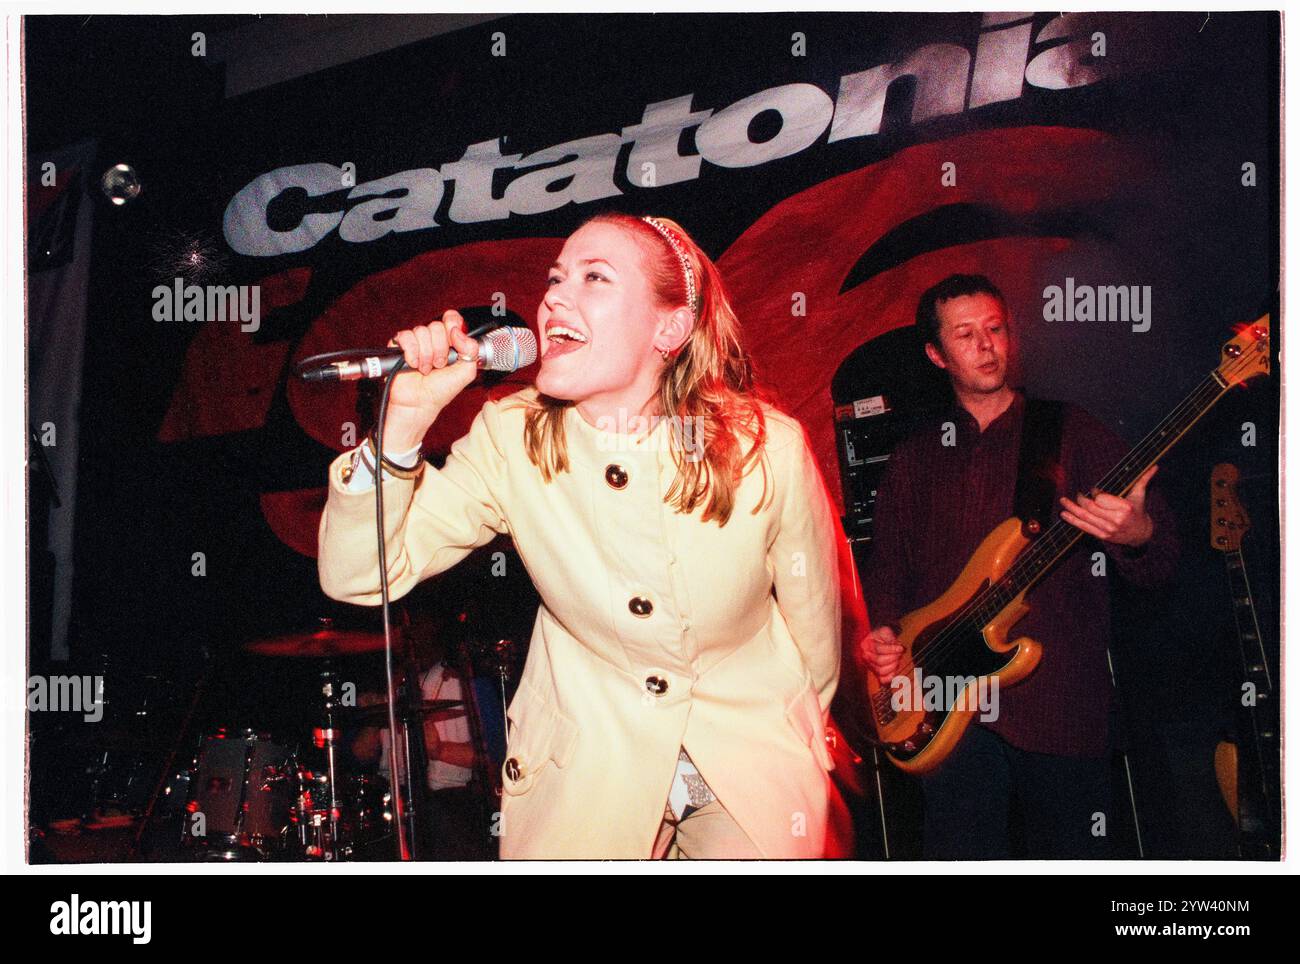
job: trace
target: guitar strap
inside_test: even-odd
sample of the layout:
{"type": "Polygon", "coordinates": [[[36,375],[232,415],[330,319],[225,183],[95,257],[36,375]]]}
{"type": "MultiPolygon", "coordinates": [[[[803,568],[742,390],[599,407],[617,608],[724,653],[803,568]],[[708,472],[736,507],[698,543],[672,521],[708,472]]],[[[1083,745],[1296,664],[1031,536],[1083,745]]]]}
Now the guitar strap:
{"type": "Polygon", "coordinates": [[[1014,515],[1023,521],[1025,534],[1032,539],[1047,528],[1051,520],[1057,496],[1058,480],[1063,480],[1060,455],[1064,405],[1061,401],[1027,398],[1025,403],[1014,505],[1014,515]]]}

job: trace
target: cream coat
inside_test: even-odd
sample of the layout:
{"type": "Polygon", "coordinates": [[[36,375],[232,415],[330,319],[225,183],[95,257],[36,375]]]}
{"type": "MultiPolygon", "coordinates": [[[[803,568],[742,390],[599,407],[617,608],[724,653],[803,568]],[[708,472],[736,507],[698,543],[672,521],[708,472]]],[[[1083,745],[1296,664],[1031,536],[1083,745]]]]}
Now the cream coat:
{"type": "MultiPolygon", "coordinates": [[[[418,481],[386,480],[385,526],[392,598],[450,567],[500,533],[509,534],[541,598],[525,668],[511,707],[500,846],[502,858],[649,858],[682,746],[707,782],[765,858],[806,858],[824,854],[832,762],[825,741],[824,721],[839,675],[841,604],[837,562],[839,527],[801,424],[768,408],[767,494],[762,511],[750,513],[764,492],[764,471],[752,470],[738,487],[736,506],[726,527],[681,514],[663,500],[675,474],[666,421],[641,442],[593,428],[572,407],[565,413],[570,470],[545,484],[524,450],[522,399],[531,389],[485,404],[466,435],[455,442],[441,472],[430,466],[418,481]]],[[[344,487],[345,452],[330,466],[328,499],[318,532],[321,588],[333,599],[366,606],[379,605],[372,488],[355,494],[344,487]]]]}

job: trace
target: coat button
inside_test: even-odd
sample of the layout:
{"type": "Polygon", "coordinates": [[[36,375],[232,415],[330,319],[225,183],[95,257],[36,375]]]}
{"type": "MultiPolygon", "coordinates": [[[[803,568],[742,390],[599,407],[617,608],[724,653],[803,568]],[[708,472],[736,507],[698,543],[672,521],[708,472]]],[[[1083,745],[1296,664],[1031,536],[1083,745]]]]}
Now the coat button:
{"type": "Polygon", "coordinates": [[[647,617],[653,612],[653,605],[649,600],[643,597],[638,596],[632,598],[628,604],[629,610],[635,615],[639,617],[647,617]]]}
{"type": "Polygon", "coordinates": [[[520,779],[521,771],[519,764],[516,758],[512,757],[506,761],[505,768],[507,777],[513,782],[517,782],[520,779]]]}
{"type": "Polygon", "coordinates": [[[614,489],[619,490],[625,488],[628,482],[628,475],[626,471],[623,467],[617,464],[609,464],[605,471],[605,478],[608,484],[614,489]]]}
{"type": "Polygon", "coordinates": [[[669,686],[668,681],[658,676],[650,676],[645,681],[646,689],[651,693],[657,696],[661,696],[667,692],[669,686]]]}

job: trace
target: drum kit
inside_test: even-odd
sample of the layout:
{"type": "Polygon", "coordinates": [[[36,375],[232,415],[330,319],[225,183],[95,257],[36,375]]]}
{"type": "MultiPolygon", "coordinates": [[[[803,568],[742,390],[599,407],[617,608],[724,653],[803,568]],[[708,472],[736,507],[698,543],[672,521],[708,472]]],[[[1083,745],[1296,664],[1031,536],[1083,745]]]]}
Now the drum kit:
{"type": "MultiPolygon", "coordinates": [[[[181,858],[199,861],[331,861],[388,859],[396,855],[394,790],[386,774],[365,773],[348,748],[364,727],[388,727],[388,701],[377,697],[358,705],[356,684],[336,667],[356,657],[374,657],[384,651],[383,633],[336,628],[326,619],[321,626],[310,631],[256,640],[243,646],[248,655],[309,667],[316,684],[314,722],[286,735],[257,728],[223,726],[201,731],[193,757],[180,767],[165,766],[163,780],[146,810],[140,834],[152,817],[178,815],[181,858]]],[[[465,712],[480,763],[473,779],[491,813],[499,808],[499,763],[489,749],[504,741],[491,731],[503,730],[506,690],[519,658],[509,639],[490,644],[465,644],[444,660],[479,678],[494,677],[501,696],[500,706],[486,712],[480,686],[464,685],[461,699],[423,700],[399,685],[397,717],[411,755],[423,754],[423,721],[465,712]]],[[[420,778],[400,790],[412,837],[423,809],[433,805],[420,778]]],[[[398,663],[406,680],[419,677],[413,651],[398,663]]]]}
{"type": "Polygon", "coordinates": [[[174,786],[186,796],[182,834],[183,849],[194,860],[333,860],[358,858],[377,854],[391,834],[392,807],[388,781],[374,775],[351,773],[331,780],[329,772],[309,769],[293,746],[252,730],[227,731],[219,728],[206,734],[190,767],[178,774],[174,786]]]}

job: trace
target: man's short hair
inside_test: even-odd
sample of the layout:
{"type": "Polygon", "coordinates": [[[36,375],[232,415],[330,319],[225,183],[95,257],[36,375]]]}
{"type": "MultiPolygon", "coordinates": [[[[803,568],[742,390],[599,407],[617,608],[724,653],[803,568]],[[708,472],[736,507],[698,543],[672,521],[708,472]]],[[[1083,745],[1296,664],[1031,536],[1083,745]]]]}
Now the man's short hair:
{"type": "Polygon", "coordinates": [[[996,298],[1005,306],[1005,298],[1000,290],[987,276],[976,274],[952,274],[925,291],[920,298],[916,311],[916,323],[925,341],[940,347],[938,307],[944,302],[957,297],[979,294],[987,294],[996,298]]]}

